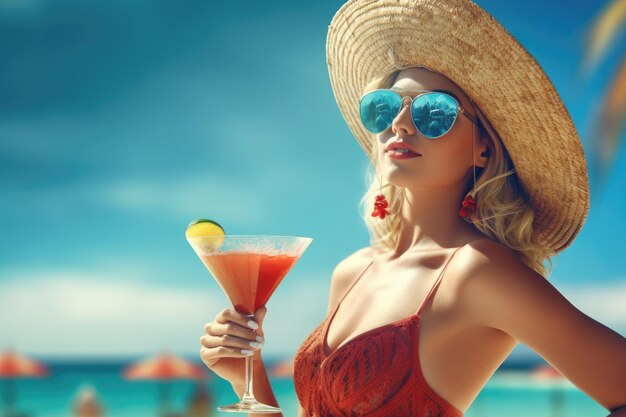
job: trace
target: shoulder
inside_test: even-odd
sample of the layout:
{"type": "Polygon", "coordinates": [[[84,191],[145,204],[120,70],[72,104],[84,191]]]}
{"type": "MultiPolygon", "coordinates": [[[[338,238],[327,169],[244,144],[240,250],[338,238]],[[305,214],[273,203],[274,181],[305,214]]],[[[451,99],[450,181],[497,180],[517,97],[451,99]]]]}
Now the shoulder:
{"type": "Polygon", "coordinates": [[[517,252],[507,246],[491,240],[481,240],[476,242],[469,243],[460,249],[448,268],[448,273],[454,278],[456,290],[456,299],[466,318],[471,324],[491,327],[506,331],[514,327],[516,322],[525,318],[536,317],[536,308],[538,299],[547,304],[558,301],[562,302],[563,298],[547,279],[526,265],[517,252]],[[524,302],[520,300],[533,300],[524,302]],[[516,309],[511,309],[514,304],[516,309]]]}
{"type": "Polygon", "coordinates": [[[375,249],[369,246],[360,249],[347,256],[336,265],[332,273],[330,288],[329,301],[327,315],[331,312],[341,297],[363,269],[368,265],[375,253],[375,249]]]}
{"type": "Polygon", "coordinates": [[[518,253],[509,247],[494,240],[488,239],[481,239],[468,243],[460,248],[454,259],[450,264],[449,268],[458,276],[467,280],[477,276],[476,274],[481,275],[487,272],[491,274],[502,274],[510,271],[514,269],[527,268],[521,260],[518,253]]]}
{"type": "Polygon", "coordinates": [[[481,242],[464,246],[458,253],[459,257],[454,267],[456,276],[451,277],[455,282],[458,277],[457,304],[462,304],[460,317],[468,324],[493,328],[509,335],[534,351],[566,378],[609,410],[624,402],[624,398],[623,381],[626,370],[626,339],[610,328],[582,312],[568,300],[545,278],[518,260],[512,250],[496,243],[481,242]]]}
{"type": "Polygon", "coordinates": [[[339,288],[349,286],[356,277],[356,275],[362,271],[371,261],[376,251],[371,247],[364,247],[351,254],[339,262],[335,267],[332,274],[332,285],[339,288]]]}

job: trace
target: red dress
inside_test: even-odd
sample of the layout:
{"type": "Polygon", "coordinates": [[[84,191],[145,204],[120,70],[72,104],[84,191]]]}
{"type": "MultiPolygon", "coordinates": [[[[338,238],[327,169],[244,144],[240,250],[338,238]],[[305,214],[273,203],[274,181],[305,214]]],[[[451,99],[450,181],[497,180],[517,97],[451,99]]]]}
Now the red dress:
{"type": "Polygon", "coordinates": [[[298,349],[294,358],[294,380],[296,392],[300,403],[310,417],[341,417],[345,416],[390,417],[462,417],[463,413],[444,399],[429,386],[421,372],[418,350],[420,313],[436,290],[450,261],[459,248],[457,248],[448,259],[435,283],[415,314],[360,334],[345,342],[330,354],[326,353],[326,337],[330,323],[343,299],[371,266],[372,261],[348,289],[332,312],[304,341],[298,349]]]}

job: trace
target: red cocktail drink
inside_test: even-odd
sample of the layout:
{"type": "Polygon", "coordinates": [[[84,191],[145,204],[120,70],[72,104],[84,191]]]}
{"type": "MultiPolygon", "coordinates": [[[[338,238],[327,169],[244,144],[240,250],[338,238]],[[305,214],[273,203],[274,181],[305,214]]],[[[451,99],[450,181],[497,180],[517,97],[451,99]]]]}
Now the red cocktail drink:
{"type": "Polygon", "coordinates": [[[226,252],[212,255],[199,255],[202,261],[228,296],[233,306],[238,312],[251,315],[259,308],[264,306],[282,280],[298,259],[296,255],[281,254],[275,255],[251,252],[226,252]]]}
{"type": "MultiPolygon", "coordinates": [[[[187,236],[188,242],[221,287],[237,311],[252,318],[257,309],[265,305],[280,283],[313,240],[305,237],[227,235],[221,234],[206,236],[187,236]]],[[[218,407],[219,411],[250,413],[281,413],[281,408],[257,402],[252,391],[252,358],[248,355],[245,359],[246,372],[245,376],[246,386],[243,396],[238,403],[218,407]]]]}

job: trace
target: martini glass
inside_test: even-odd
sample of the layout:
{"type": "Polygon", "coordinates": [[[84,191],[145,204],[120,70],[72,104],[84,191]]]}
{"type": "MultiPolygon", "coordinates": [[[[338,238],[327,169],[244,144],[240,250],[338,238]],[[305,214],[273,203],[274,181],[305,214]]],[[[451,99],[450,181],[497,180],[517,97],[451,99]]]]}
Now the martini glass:
{"type": "MultiPolygon", "coordinates": [[[[206,236],[188,237],[187,240],[230,300],[234,309],[250,318],[254,318],[254,311],[265,305],[281,281],[305,251],[313,239],[304,237],[253,235],[221,235],[219,236],[206,236]]],[[[248,413],[253,412],[276,413],[282,412],[280,408],[258,402],[253,395],[252,356],[245,356],[245,390],[240,401],[236,403],[217,407],[218,411],[248,413]]]]}

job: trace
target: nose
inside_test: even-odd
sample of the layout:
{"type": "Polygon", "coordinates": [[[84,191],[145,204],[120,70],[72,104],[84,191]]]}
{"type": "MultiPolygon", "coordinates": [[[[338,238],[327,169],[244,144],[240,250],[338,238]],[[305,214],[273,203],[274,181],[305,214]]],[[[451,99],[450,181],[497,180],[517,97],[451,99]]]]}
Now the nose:
{"type": "Polygon", "coordinates": [[[396,134],[400,134],[403,136],[411,136],[416,133],[416,129],[411,116],[411,101],[410,97],[404,97],[402,101],[402,106],[400,110],[392,122],[392,131],[396,134]]]}

